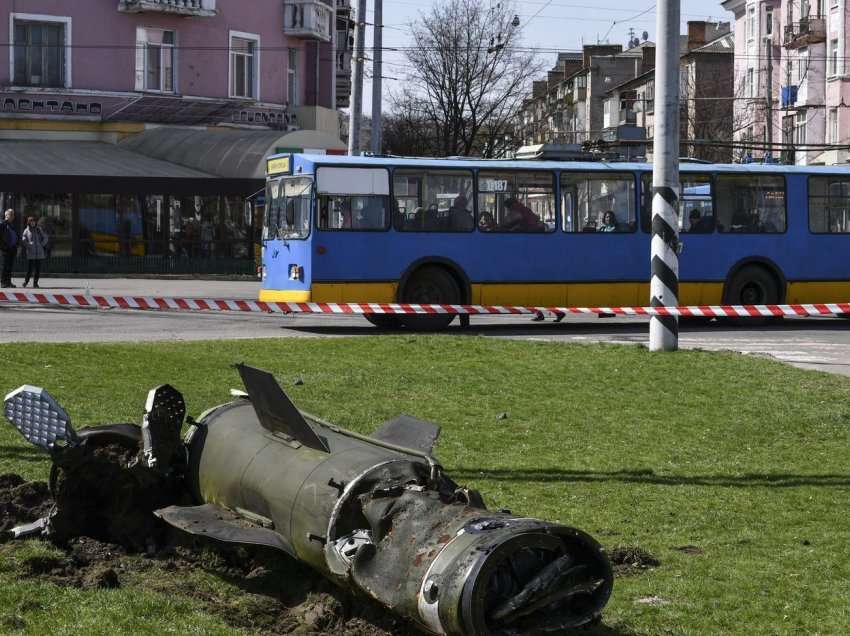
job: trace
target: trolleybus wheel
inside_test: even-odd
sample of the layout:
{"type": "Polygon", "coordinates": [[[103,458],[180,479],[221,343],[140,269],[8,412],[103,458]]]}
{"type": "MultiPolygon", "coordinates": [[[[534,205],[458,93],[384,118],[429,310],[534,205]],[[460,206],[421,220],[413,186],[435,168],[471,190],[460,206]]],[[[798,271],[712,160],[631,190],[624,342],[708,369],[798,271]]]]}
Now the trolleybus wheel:
{"type": "MultiPolygon", "coordinates": [[[[779,285],[775,277],[763,267],[755,265],[750,265],[743,268],[734,275],[727,288],[725,303],[739,305],[769,305],[778,304],[781,298],[779,285]]],[[[731,320],[734,324],[747,325],[763,325],[776,318],[740,318],[731,320]]]]}
{"type": "Polygon", "coordinates": [[[383,314],[364,314],[365,319],[375,326],[382,329],[393,330],[401,328],[402,325],[400,316],[383,314]]]}
{"type": "MultiPolygon", "coordinates": [[[[436,266],[425,266],[414,273],[405,286],[401,294],[401,302],[415,304],[457,304],[461,302],[461,292],[456,281],[444,268],[436,266]]],[[[440,315],[416,316],[409,315],[401,317],[402,324],[409,329],[423,331],[439,331],[449,326],[456,316],[450,314],[440,315]]]]}

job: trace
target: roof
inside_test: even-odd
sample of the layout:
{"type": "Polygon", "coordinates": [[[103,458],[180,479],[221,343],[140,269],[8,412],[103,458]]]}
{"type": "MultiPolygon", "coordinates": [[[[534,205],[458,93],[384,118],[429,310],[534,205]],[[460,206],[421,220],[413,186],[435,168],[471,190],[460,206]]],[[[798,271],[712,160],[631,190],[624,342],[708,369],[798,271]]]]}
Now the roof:
{"type": "Polygon", "coordinates": [[[605,95],[609,95],[616,91],[628,86],[633,85],[637,86],[647,81],[655,76],[655,69],[651,69],[651,70],[630,79],[605,91],[605,95]]]}
{"type": "Polygon", "coordinates": [[[0,140],[0,174],[11,175],[74,176],[83,177],[172,178],[214,178],[214,175],[148,157],[108,143],[77,141],[48,141],[0,140]]]}
{"type": "Polygon", "coordinates": [[[734,53],[735,46],[734,35],[732,32],[728,32],[703,45],[687,52],[683,57],[698,53],[723,53],[730,54],[734,53]]]}
{"type": "Polygon", "coordinates": [[[128,150],[157,159],[221,177],[265,179],[265,159],[281,149],[344,150],[345,147],[339,139],[321,131],[305,130],[287,133],[279,131],[205,130],[186,128],[163,127],[151,129],[122,141],[120,146],[128,150]]]}
{"type": "MultiPolygon", "coordinates": [[[[317,155],[298,155],[319,166],[352,167],[414,167],[430,165],[444,168],[552,170],[577,171],[604,171],[651,172],[653,166],[649,163],[628,163],[533,161],[466,159],[411,158],[317,155]]],[[[850,166],[798,166],[751,164],[702,164],[683,162],[680,169],[684,173],[704,173],[709,172],[755,174],[833,174],[850,175],[850,166]]]]}
{"type": "MultiPolygon", "coordinates": [[[[686,52],[680,57],[684,59],[690,55],[701,53],[715,53],[734,54],[734,34],[730,32],[724,34],[702,46],[686,52]]],[[[654,68],[642,74],[627,80],[605,91],[606,95],[609,95],[616,91],[633,84],[638,86],[655,74],[654,68]]]]}

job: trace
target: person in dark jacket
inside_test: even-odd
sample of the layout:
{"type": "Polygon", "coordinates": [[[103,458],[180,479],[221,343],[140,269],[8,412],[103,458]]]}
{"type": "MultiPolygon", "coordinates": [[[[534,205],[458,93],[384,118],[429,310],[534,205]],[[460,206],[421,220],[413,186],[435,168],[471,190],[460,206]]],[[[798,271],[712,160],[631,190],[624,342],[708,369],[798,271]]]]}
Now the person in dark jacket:
{"type": "Polygon", "coordinates": [[[0,251],[2,251],[2,271],[0,274],[0,287],[5,288],[13,288],[17,286],[12,283],[11,275],[19,242],[19,238],[14,225],[15,212],[11,209],[7,209],[4,214],[4,219],[0,226],[0,251]]]}
{"type": "Polygon", "coordinates": [[[23,287],[27,286],[32,276],[33,279],[33,287],[38,289],[42,262],[46,259],[47,255],[48,238],[46,232],[37,224],[37,220],[32,216],[27,219],[27,225],[22,234],[22,241],[25,251],[28,263],[28,268],[23,287]]]}

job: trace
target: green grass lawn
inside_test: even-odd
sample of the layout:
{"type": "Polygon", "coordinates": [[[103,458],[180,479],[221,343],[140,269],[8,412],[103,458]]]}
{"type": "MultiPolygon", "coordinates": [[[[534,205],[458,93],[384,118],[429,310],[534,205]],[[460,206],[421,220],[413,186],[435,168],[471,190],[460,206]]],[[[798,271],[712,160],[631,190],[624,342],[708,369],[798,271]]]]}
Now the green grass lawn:
{"type": "MultiPolygon", "coordinates": [[[[619,578],[604,618],[610,634],[850,634],[850,547],[850,379],[799,370],[761,358],[696,351],[654,355],[641,348],[496,341],[480,338],[404,336],[354,339],[311,339],[142,345],[43,345],[28,343],[6,347],[2,392],[24,383],[43,385],[63,403],[77,427],[96,422],[138,421],[147,391],[156,384],[170,382],[184,393],[191,415],[228,399],[228,388],[240,386],[231,364],[242,361],[272,370],[299,407],[359,432],[370,432],[401,411],[443,425],[436,453],[453,479],[480,489],[489,505],[578,526],[608,547],[639,546],[659,558],[662,565],[639,575],[619,578]],[[675,549],[695,545],[694,554],[675,549]]],[[[109,591],[84,591],[19,577],[14,557],[0,555],[0,631],[45,634],[224,634],[233,632],[215,616],[198,612],[187,597],[161,594],[143,581],[109,591]]],[[[29,479],[45,479],[49,461],[4,423],[0,427],[0,473],[17,472],[29,479]]],[[[200,573],[192,584],[232,595],[239,589],[200,573]]],[[[25,550],[48,549],[36,543],[25,550]]]]}

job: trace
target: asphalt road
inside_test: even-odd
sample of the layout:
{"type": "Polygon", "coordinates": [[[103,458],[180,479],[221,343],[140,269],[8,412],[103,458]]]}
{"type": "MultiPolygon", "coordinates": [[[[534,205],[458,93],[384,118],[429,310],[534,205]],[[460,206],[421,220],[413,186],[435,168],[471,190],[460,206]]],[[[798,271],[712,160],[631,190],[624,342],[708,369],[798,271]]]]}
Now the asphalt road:
{"type": "MultiPolygon", "coordinates": [[[[298,315],[286,316],[261,314],[152,312],[0,305],[0,342],[97,342],[230,339],[291,337],[331,337],[373,335],[381,332],[359,317],[298,315]]],[[[709,324],[683,324],[680,343],[683,348],[736,351],[756,355],[767,355],[796,366],[850,376],[850,321],[832,318],[788,319],[767,326],[741,327],[714,322],[709,324]]],[[[500,338],[575,342],[648,343],[647,320],[642,318],[601,319],[593,317],[569,316],[561,323],[533,323],[526,317],[473,317],[471,330],[463,330],[454,326],[445,333],[500,338]]],[[[48,279],[42,280],[42,290],[50,292],[122,295],[171,296],[243,299],[255,299],[258,289],[257,282],[125,279],[48,279]]]]}

